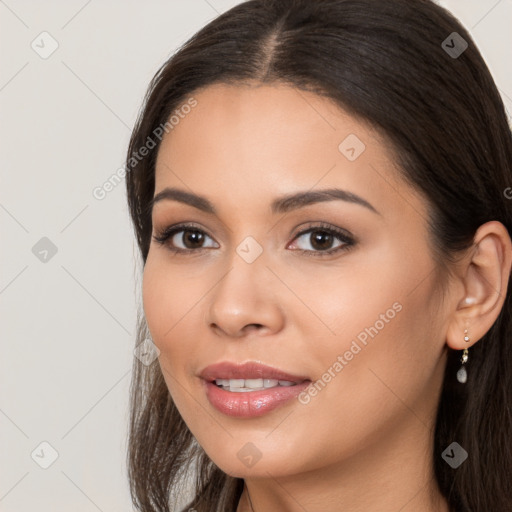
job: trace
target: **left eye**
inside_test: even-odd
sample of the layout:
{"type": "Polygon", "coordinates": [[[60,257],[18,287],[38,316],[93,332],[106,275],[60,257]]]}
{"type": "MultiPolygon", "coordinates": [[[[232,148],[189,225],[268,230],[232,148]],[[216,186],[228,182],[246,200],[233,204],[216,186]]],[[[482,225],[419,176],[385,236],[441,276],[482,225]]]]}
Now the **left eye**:
{"type": "Polygon", "coordinates": [[[353,241],[345,234],[336,232],[335,230],[315,227],[301,233],[293,240],[298,240],[303,239],[302,247],[299,245],[300,250],[311,252],[325,252],[329,253],[334,252],[344,247],[352,245],[353,241]],[[332,246],[338,240],[338,245],[332,246]]]}

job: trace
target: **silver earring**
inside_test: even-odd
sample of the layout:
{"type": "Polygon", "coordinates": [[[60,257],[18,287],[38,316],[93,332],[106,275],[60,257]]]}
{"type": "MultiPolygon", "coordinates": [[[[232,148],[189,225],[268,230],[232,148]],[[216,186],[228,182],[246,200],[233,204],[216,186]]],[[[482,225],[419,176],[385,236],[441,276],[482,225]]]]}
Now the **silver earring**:
{"type": "MultiPolygon", "coordinates": [[[[462,384],[466,383],[467,379],[467,371],[465,365],[467,363],[468,359],[468,350],[466,347],[463,351],[461,358],[461,362],[462,364],[460,368],[457,372],[457,380],[462,384]]],[[[465,329],[464,334],[464,340],[465,342],[469,342],[470,340],[467,334],[467,329],[465,329]]]]}

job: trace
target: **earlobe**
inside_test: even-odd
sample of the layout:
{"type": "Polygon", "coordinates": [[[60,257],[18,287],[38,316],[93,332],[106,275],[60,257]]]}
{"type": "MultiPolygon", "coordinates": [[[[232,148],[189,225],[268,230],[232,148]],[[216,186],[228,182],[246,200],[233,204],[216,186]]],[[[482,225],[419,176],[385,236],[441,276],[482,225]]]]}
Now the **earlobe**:
{"type": "Polygon", "coordinates": [[[465,260],[461,275],[464,295],[458,302],[448,329],[446,342],[449,347],[458,350],[462,350],[471,346],[484,336],[495,322],[504,304],[511,270],[512,254],[512,243],[507,230],[503,224],[497,221],[490,221],[479,227],[475,234],[473,247],[470,252],[470,256],[465,260]]]}

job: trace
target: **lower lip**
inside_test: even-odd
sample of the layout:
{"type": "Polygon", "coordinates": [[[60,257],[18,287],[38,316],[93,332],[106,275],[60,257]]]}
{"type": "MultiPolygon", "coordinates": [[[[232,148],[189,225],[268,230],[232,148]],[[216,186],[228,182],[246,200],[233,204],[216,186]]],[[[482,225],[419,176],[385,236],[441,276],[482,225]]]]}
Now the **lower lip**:
{"type": "Polygon", "coordinates": [[[206,387],[206,394],[209,401],[218,411],[229,416],[241,418],[249,418],[261,416],[273,410],[298,396],[312,381],[307,381],[291,386],[280,386],[257,391],[243,392],[233,392],[225,390],[219,387],[213,382],[208,382],[204,380],[206,387]]]}

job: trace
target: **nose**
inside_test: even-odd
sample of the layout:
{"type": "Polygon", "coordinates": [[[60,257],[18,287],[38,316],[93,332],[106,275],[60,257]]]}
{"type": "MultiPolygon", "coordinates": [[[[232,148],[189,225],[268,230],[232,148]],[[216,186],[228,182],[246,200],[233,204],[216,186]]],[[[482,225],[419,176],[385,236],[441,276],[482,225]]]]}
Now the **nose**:
{"type": "Polygon", "coordinates": [[[239,261],[234,260],[230,269],[208,296],[210,301],[207,312],[207,324],[217,335],[234,338],[244,337],[250,333],[260,335],[278,332],[284,324],[284,316],[278,301],[278,294],[280,282],[266,266],[263,259],[249,264],[239,258],[239,261]]]}

